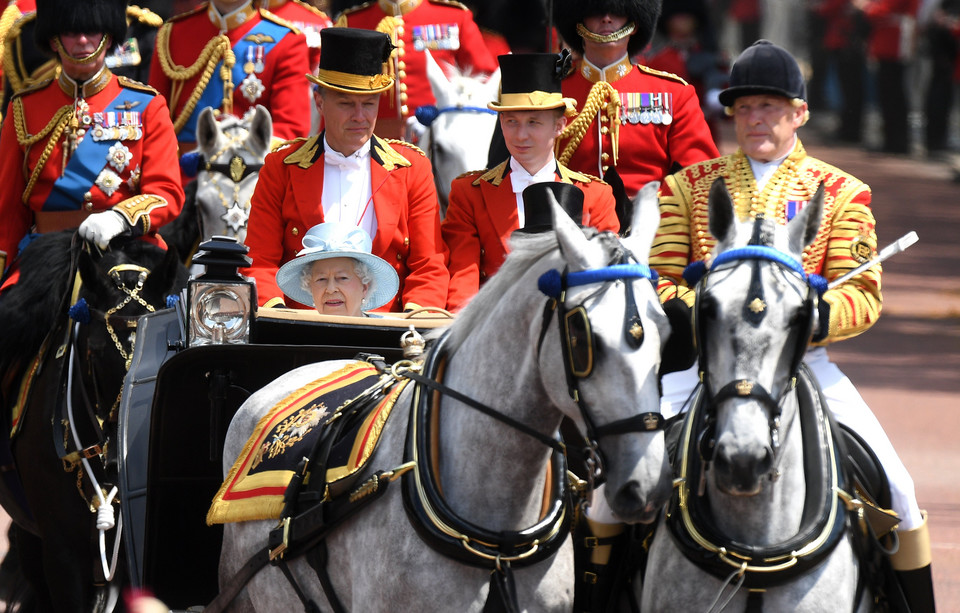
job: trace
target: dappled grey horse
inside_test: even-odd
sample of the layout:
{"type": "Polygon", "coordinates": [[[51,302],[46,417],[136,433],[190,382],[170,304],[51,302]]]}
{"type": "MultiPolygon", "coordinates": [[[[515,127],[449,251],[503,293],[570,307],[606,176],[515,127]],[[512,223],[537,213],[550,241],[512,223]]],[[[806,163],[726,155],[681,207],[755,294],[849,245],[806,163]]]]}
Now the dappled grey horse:
{"type": "MultiPolygon", "coordinates": [[[[514,600],[522,611],[569,611],[573,603],[574,573],[569,527],[573,512],[567,500],[552,500],[547,484],[565,485],[565,471],[554,462],[563,457],[555,438],[564,416],[573,420],[589,443],[611,507],[626,522],[636,522],[666,500],[671,485],[659,407],[658,371],[661,348],[671,330],[658,300],[646,260],[659,217],[655,183],[644,190],[629,239],[577,227],[554,202],[555,231],[514,236],[507,260],[440,338],[431,340],[423,369],[399,370],[398,379],[418,377],[402,391],[383,430],[378,452],[363,478],[375,469],[408,471],[378,499],[325,536],[326,576],[344,611],[482,611],[488,599],[514,600]]],[[[308,365],[287,373],[249,397],[233,419],[225,442],[224,469],[226,475],[260,419],[293,391],[344,367],[345,361],[308,365]]],[[[264,547],[277,519],[226,524],[221,559],[221,588],[231,582],[242,565],[264,547]]],[[[280,568],[265,564],[237,598],[239,610],[301,610],[304,606],[280,568]]],[[[316,570],[301,557],[283,560],[298,587],[323,610],[331,610],[316,570]]]]}
{"type": "Polygon", "coordinates": [[[843,478],[826,406],[801,361],[817,321],[816,303],[823,279],[806,275],[801,264],[803,249],[815,239],[823,210],[823,188],[785,227],[762,217],[739,222],[722,178],[710,188],[709,229],[718,241],[713,261],[697,287],[695,321],[702,385],[686,417],[681,438],[676,492],[651,548],[642,587],[642,611],[850,611],[867,610],[871,597],[859,570],[850,529],[843,478]]]}

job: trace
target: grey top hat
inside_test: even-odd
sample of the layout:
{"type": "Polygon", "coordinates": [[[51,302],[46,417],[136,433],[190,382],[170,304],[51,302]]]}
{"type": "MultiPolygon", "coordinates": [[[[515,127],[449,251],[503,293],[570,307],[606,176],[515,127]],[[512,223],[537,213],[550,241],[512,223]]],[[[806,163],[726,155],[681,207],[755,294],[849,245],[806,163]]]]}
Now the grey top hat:
{"type": "Polygon", "coordinates": [[[366,297],[365,309],[374,309],[390,302],[399,290],[399,278],[395,270],[383,259],[371,254],[372,240],[365,230],[354,225],[335,222],[324,222],[309,229],[302,240],[304,249],[297,254],[296,258],[284,264],[278,271],[276,275],[277,284],[286,295],[303,304],[313,305],[313,297],[301,284],[302,270],[318,260],[345,257],[356,259],[367,266],[373,278],[372,286],[366,297]]]}

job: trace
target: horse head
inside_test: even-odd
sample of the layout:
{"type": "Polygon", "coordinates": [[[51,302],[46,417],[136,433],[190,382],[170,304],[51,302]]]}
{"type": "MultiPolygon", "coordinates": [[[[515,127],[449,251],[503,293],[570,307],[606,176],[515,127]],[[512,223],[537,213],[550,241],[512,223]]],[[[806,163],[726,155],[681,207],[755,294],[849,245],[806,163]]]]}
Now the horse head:
{"type": "Polygon", "coordinates": [[[198,118],[197,131],[198,151],[202,158],[196,189],[197,212],[200,220],[200,241],[206,240],[215,235],[235,237],[242,243],[245,238],[251,198],[266,155],[270,151],[272,136],[272,121],[269,110],[258,104],[241,118],[226,115],[216,118],[211,108],[205,109],[198,118]]]}
{"type": "Polygon", "coordinates": [[[426,128],[418,143],[432,161],[441,211],[446,212],[451,181],[465,172],[481,169],[486,166],[489,145],[495,129],[496,113],[487,108],[487,103],[496,100],[500,82],[500,69],[488,77],[484,75],[476,76],[460,72],[457,67],[447,66],[444,70],[427,51],[427,74],[437,106],[418,109],[417,118],[426,128]]]}
{"type": "Polygon", "coordinates": [[[493,361],[468,363],[463,367],[473,373],[498,371],[497,385],[476,390],[476,394],[489,394],[501,404],[517,403],[527,406],[529,423],[547,434],[554,432],[565,414],[576,424],[587,443],[585,454],[597,484],[604,479],[606,499],[617,516],[627,522],[652,521],[670,493],[670,474],[659,407],[660,400],[658,374],[662,345],[670,335],[670,326],[657,298],[654,277],[646,261],[659,218],[655,183],[646,187],[634,214],[635,235],[622,240],[614,234],[579,228],[558,206],[554,205],[555,231],[531,235],[515,234],[505,263],[461,313],[450,332],[465,347],[474,336],[485,345],[483,360],[493,361]],[[517,346],[519,334],[525,336],[526,353],[509,356],[508,364],[489,347],[517,346]]]}
{"type": "Polygon", "coordinates": [[[714,432],[706,434],[705,447],[713,446],[712,455],[716,485],[721,491],[736,496],[751,496],[760,493],[765,477],[776,472],[781,443],[796,410],[795,401],[788,401],[804,352],[817,322],[817,293],[801,266],[803,251],[816,237],[823,211],[823,186],[803,209],[784,226],[759,214],[756,218],[738,222],[733,202],[721,178],[711,186],[709,201],[709,229],[718,242],[709,270],[699,283],[695,320],[701,372],[714,432]]]}
{"type": "Polygon", "coordinates": [[[82,387],[89,401],[93,402],[100,417],[105,418],[116,409],[123,377],[129,367],[134,345],[138,318],[144,314],[166,306],[168,296],[175,295],[186,285],[186,272],[174,248],[166,251],[137,239],[119,237],[112,241],[110,249],[98,257],[81,248],[78,256],[77,267],[81,282],[77,301],[69,313],[78,322],[76,340],[82,387]]]}

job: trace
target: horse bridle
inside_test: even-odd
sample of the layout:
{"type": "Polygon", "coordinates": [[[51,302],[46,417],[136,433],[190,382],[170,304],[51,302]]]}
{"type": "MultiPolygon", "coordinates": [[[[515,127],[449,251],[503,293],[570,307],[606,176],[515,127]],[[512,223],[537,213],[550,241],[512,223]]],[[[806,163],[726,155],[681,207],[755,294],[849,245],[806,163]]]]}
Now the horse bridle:
{"type": "Polygon", "coordinates": [[[697,281],[694,325],[701,380],[704,387],[707,412],[707,428],[701,435],[701,453],[708,462],[712,457],[712,431],[715,426],[717,405],[722,402],[734,398],[752,398],[766,408],[772,448],[775,458],[771,471],[774,477],[780,460],[780,421],[783,403],[788,394],[796,385],[798,373],[808,344],[813,332],[813,324],[819,298],[826,289],[826,281],[818,275],[807,275],[800,262],[781,251],[767,245],[750,244],[744,247],[721,252],[714,260],[708,272],[697,266],[697,272],[685,271],[684,275],[689,281],[696,274],[703,274],[697,281]],[[744,302],[744,317],[757,323],[762,319],[766,307],[759,279],[760,262],[769,262],[804,281],[807,291],[803,301],[802,316],[789,327],[798,331],[798,340],[791,362],[787,383],[774,395],[758,382],[747,379],[737,379],[724,384],[717,391],[711,386],[707,363],[706,333],[702,306],[708,295],[707,282],[711,274],[722,269],[728,264],[737,264],[744,261],[753,261],[753,267],[751,284],[744,302]]]}
{"type": "Polygon", "coordinates": [[[639,349],[645,337],[631,281],[635,279],[646,279],[656,286],[658,275],[649,266],[639,263],[631,252],[621,247],[620,253],[612,263],[605,267],[572,272],[566,269],[561,272],[555,269],[545,273],[538,279],[538,287],[549,299],[544,308],[537,349],[538,357],[553,313],[557,313],[569,396],[576,402],[584,421],[586,432],[585,457],[591,473],[587,476],[591,485],[603,484],[605,462],[598,442],[601,437],[632,432],[647,432],[664,429],[664,420],[660,412],[644,412],[603,425],[597,425],[595,415],[579,390],[579,382],[592,374],[596,349],[596,344],[585,303],[592,298],[601,296],[613,286],[613,282],[624,281],[625,307],[623,330],[624,338],[629,348],[639,349]],[[567,297],[568,289],[602,282],[600,288],[575,307],[568,308],[567,297]]]}

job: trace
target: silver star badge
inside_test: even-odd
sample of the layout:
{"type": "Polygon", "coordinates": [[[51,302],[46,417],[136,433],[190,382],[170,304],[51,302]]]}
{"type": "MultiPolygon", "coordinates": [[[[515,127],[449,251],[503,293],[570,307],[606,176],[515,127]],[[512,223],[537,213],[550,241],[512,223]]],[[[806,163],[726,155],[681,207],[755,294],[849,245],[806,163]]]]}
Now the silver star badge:
{"type": "Polygon", "coordinates": [[[248,212],[245,208],[235,201],[231,207],[220,217],[230,228],[236,234],[247,226],[248,212]]]}

